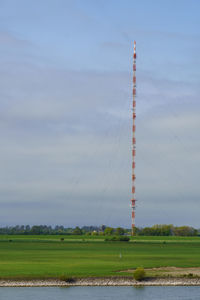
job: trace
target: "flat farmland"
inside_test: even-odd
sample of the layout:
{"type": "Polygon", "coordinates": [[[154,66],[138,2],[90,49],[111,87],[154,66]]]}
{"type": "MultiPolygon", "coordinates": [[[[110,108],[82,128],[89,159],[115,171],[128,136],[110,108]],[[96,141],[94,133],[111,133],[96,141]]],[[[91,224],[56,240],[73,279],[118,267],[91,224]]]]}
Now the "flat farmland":
{"type": "Polygon", "coordinates": [[[129,276],[131,274],[123,271],[140,267],[148,268],[169,267],[189,268],[196,267],[200,267],[200,238],[198,237],[135,237],[129,242],[104,242],[105,237],[77,236],[1,236],[0,237],[0,278],[30,279],[37,278],[57,278],[64,274],[68,276],[82,277],[101,276],[129,276]],[[63,237],[64,241],[59,240],[63,237]]]}

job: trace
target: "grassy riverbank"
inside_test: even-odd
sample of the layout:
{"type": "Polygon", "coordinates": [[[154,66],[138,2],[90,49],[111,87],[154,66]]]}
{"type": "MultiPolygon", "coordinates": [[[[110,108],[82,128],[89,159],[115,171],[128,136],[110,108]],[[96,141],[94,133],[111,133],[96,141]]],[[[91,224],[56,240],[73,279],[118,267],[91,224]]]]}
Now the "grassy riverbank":
{"type": "Polygon", "coordinates": [[[62,274],[78,277],[103,276],[130,276],[130,273],[120,271],[131,269],[141,266],[145,268],[165,267],[169,266],[178,267],[200,267],[200,237],[194,237],[136,237],[129,242],[104,242],[105,237],[77,236],[64,236],[64,241],[60,240],[61,236],[0,236],[0,278],[54,278],[58,277],[62,274]]]}

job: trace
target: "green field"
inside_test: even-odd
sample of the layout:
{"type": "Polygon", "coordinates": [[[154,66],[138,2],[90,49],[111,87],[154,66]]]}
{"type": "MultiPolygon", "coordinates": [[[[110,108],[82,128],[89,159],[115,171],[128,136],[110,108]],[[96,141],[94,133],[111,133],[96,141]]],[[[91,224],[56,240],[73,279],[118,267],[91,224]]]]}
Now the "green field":
{"type": "Polygon", "coordinates": [[[97,276],[130,276],[129,273],[117,272],[123,270],[130,269],[142,266],[148,268],[165,266],[188,267],[200,267],[200,237],[135,237],[129,242],[104,242],[105,237],[77,236],[64,236],[65,241],[60,241],[61,236],[0,236],[0,278],[39,278],[58,277],[63,274],[80,277],[97,276]]]}

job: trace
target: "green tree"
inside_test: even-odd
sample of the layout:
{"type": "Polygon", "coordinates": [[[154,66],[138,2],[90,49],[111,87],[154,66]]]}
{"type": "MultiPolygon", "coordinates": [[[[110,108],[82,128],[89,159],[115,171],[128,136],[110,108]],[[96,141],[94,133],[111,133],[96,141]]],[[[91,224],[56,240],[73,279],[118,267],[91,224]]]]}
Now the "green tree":
{"type": "Polygon", "coordinates": [[[116,227],[115,234],[118,235],[124,235],[125,232],[123,228],[119,227],[117,229],[116,227]]]}
{"type": "Polygon", "coordinates": [[[76,235],[82,235],[82,231],[78,226],[73,230],[73,234],[76,235]]]}
{"type": "Polygon", "coordinates": [[[197,231],[193,228],[188,226],[182,226],[178,227],[175,227],[174,232],[175,235],[178,236],[192,236],[197,235],[197,231]]]}
{"type": "Polygon", "coordinates": [[[110,227],[106,227],[105,231],[104,232],[105,235],[112,235],[114,232],[114,228],[110,227]]]}

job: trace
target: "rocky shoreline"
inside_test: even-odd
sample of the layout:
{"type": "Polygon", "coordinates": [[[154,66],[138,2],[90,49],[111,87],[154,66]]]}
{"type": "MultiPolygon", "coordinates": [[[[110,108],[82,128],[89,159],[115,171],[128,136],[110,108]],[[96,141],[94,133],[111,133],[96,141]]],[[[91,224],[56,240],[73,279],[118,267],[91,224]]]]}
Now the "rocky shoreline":
{"type": "Polygon", "coordinates": [[[40,280],[0,280],[0,287],[53,287],[76,286],[200,286],[200,278],[151,278],[138,282],[131,278],[81,278],[73,280],[75,282],[67,282],[56,279],[40,280]]]}

